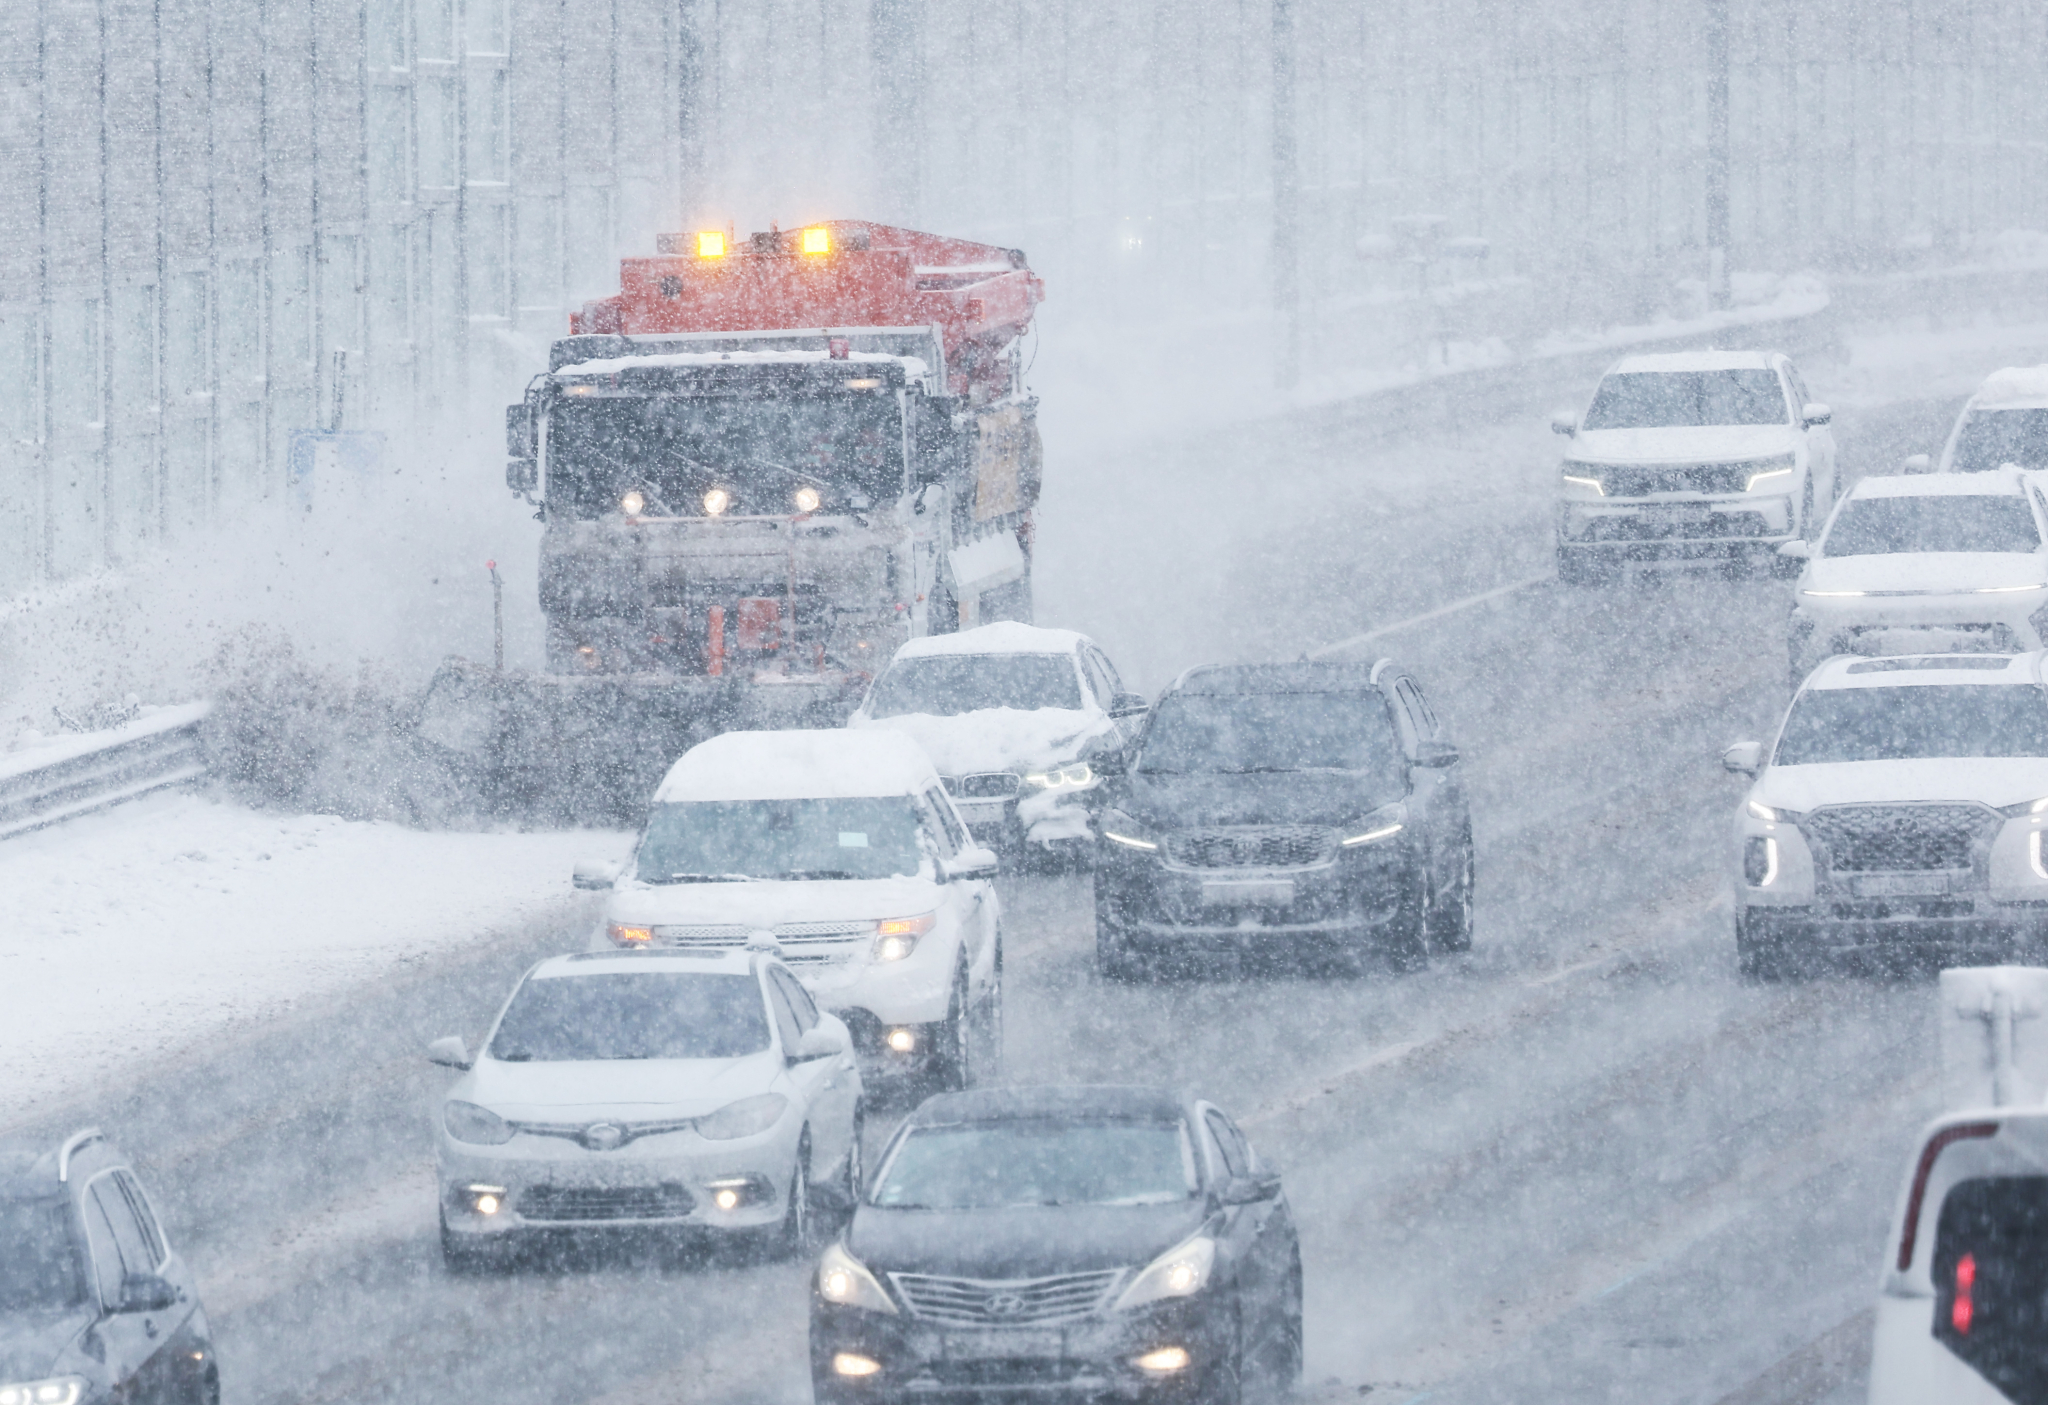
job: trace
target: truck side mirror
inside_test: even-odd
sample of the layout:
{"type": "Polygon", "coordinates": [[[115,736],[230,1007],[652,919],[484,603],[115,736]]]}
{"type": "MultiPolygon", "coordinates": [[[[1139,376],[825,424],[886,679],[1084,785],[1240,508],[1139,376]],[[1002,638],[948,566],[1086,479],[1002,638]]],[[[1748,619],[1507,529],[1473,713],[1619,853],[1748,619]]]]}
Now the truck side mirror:
{"type": "Polygon", "coordinates": [[[1804,424],[1809,427],[1828,425],[1831,421],[1831,407],[1824,403],[1815,402],[1806,404],[1803,410],[1804,424]]]}
{"type": "Polygon", "coordinates": [[[538,485],[538,419],[533,405],[523,402],[506,408],[507,487],[515,492],[532,492],[538,485]]]}

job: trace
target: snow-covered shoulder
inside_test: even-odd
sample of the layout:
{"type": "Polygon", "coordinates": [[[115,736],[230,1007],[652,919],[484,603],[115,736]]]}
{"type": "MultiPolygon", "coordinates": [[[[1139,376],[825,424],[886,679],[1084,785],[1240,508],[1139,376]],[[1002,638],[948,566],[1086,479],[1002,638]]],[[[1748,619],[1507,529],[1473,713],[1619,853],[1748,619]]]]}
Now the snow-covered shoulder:
{"type": "Polygon", "coordinates": [[[654,802],[807,799],[916,795],[939,783],[933,761],[912,737],[893,731],[833,730],[731,731],[696,745],[677,761],[657,789],[654,802]]]}

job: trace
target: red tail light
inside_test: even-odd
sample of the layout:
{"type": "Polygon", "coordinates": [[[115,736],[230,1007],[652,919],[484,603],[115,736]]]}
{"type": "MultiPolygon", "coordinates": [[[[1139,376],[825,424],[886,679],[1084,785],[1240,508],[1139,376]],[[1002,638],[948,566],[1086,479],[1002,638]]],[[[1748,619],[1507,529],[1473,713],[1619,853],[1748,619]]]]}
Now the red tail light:
{"type": "Polygon", "coordinates": [[[1897,1267],[1900,1272],[1909,1271],[1916,1246],[1918,1227],[1927,1185],[1937,1158],[1946,1147],[1957,1141],[1992,1137],[1997,1133],[1999,1124],[1994,1122],[1957,1125],[1943,1129],[1930,1138],[1918,1161],[1912,1181],[1902,1227],[1897,1267]]]}
{"type": "Polygon", "coordinates": [[[1958,1262],[1955,1271],[1955,1295],[1951,1313],[1952,1324],[1957,1334],[1967,1336],[1970,1332],[1974,1314],[1973,1291],[1976,1269],[1974,1255],[1966,1252],[1958,1262]]]}

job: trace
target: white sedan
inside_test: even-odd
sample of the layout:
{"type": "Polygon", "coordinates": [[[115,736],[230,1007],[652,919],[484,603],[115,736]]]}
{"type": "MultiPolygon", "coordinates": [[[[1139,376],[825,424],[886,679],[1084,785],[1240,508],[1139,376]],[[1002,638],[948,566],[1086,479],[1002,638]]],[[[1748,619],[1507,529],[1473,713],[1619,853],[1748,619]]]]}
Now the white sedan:
{"type": "Polygon", "coordinates": [[[2010,469],[1986,473],[1863,478],[1838,507],[1817,544],[1802,547],[1810,557],[1798,583],[1789,634],[1790,667],[1794,686],[1821,659],[1840,653],[1882,654],[1947,650],[2009,652],[2048,646],[2048,505],[2034,476],[2010,469]]]}
{"type": "Polygon", "coordinates": [[[861,1080],[845,1025],[819,1010],[781,962],[763,951],[690,954],[630,951],[575,954],[542,961],[522,978],[473,1061],[457,1036],[437,1040],[428,1053],[434,1062],[463,1070],[442,1101],[436,1131],[442,1248],[450,1268],[463,1269],[498,1260],[534,1231],[692,1229],[746,1234],[793,1253],[807,1244],[814,1200],[850,1204],[860,1185],[861,1080]]]}

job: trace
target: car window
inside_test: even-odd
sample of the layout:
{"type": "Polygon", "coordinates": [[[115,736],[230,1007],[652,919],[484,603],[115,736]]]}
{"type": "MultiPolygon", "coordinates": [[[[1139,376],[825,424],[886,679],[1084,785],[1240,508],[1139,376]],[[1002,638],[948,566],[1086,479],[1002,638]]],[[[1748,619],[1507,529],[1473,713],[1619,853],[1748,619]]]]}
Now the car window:
{"type": "Polygon", "coordinates": [[[1929,685],[1809,690],[1799,695],[1787,717],[1773,760],[1779,766],[1919,758],[2048,757],[2048,696],[2032,685],[1929,685]]]}
{"type": "Polygon", "coordinates": [[[2033,514],[2024,499],[2016,495],[1938,495],[1849,499],[1837,513],[1821,544],[1824,557],[1913,553],[2031,553],[2042,544],[2033,514]]]}
{"type": "Polygon", "coordinates": [[[801,1037],[802,1027],[795,1015],[787,995],[773,978],[771,972],[771,978],[767,984],[769,1000],[778,1029],[782,1048],[786,1054],[793,1054],[801,1037]]]}
{"type": "Polygon", "coordinates": [[[1234,1178],[1247,1176],[1251,1170],[1248,1151],[1237,1131],[1220,1111],[1212,1109],[1205,1113],[1205,1123],[1220,1153],[1227,1174],[1234,1178]]]}
{"type": "Polygon", "coordinates": [[[85,1196],[84,1205],[92,1263],[101,1303],[109,1307],[120,1301],[124,1278],[124,1270],[112,1223],[98,1196],[90,1192],[85,1196]]]}
{"type": "Polygon", "coordinates": [[[941,791],[936,788],[925,793],[924,802],[927,812],[927,825],[939,840],[943,858],[951,858],[971,842],[967,832],[941,791]]]}
{"type": "MultiPolygon", "coordinates": [[[[114,1279],[113,1296],[106,1299],[110,1303],[118,1299],[123,1277],[155,1273],[159,1261],[152,1252],[149,1240],[114,1175],[106,1174],[95,1180],[90,1187],[89,1197],[110,1234],[118,1265],[111,1261],[101,1270],[103,1292],[110,1272],[114,1279]]],[[[95,1244],[94,1255],[97,1264],[101,1257],[99,1247],[95,1244]]]]}
{"type": "Polygon", "coordinates": [[[819,1023],[819,1016],[814,1001],[789,971],[779,967],[771,967],[769,971],[770,978],[776,989],[782,992],[795,1016],[800,1033],[807,1033],[819,1023]]]}
{"type": "Polygon", "coordinates": [[[767,1049],[769,1036],[758,983],[752,976],[672,971],[638,971],[531,978],[522,983],[505,1012],[490,1045],[490,1058],[510,1062],[731,1058],[767,1049]]]}
{"type": "Polygon", "coordinates": [[[1967,412],[1958,431],[1948,470],[1955,472],[1983,472],[1996,470],[2008,462],[2030,469],[2048,468],[2048,408],[2021,408],[1989,409],[1973,408],[1967,412]]]}
{"type": "Polygon", "coordinates": [[[637,854],[636,874],[641,882],[660,884],[725,881],[742,878],[798,880],[866,879],[916,875],[922,856],[916,841],[918,810],[906,796],[811,799],[671,802],[653,805],[637,854]]]}
{"type": "Polygon", "coordinates": [[[145,1241],[153,1267],[160,1266],[168,1256],[167,1244],[146,1195],[132,1173],[123,1170],[115,1172],[115,1178],[127,1199],[145,1241]]]}
{"type": "Polygon", "coordinates": [[[1048,1119],[979,1123],[947,1123],[914,1127],[896,1143],[875,1181],[870,1203],[884,1208],[931,1210],[1004,1209],[1083,1205],[1140,1206],[1183,1202],[1195,1196],[1200,1184],[1186,1127],[1180,1122],[1087,1122],[1048,1119]]]}
{"type": "Polygon", "coordinates": [[[1113,680],[1094,651],[1083,649],[1080,655],[1081,666],[1098,704],[1106,710],[1111,704],[1117,689],[1113,680]]]}
{"type": "Polygon", "coordinates": [[[1794,403],[1793,408],[1795,416],[1803,416],[1804,406],[1812,401],[1806,386],[1796,369],[1788,361],[1783,368],[1792,393],[1794,403]]]}
{"type": "Polygon", "coordinates": [[[1438,730],[1435,719],[1423,698],[1418,686],[1411,679],[1403,678],[1396,682],[1396,691],[1405,709],[1411,716],[1421,736],[1434,738],[1438,730]]]}
{"type": "Polygon", "coordinates": [[[1092,659],[1105,680],[1110,691],[1104,699],[1106,705],[1117,694],[1126,691],[1120,676],[1108,656],[1099,649],[1090,647],[1087,652],[1087,656],[1092,659]]]}
{"type": "Polygon", "coordinates": [[[1587,412],[1583,426],[1586,430],[1787,424],[1789,420],[1784,387],[1774,370],[1729,369],[1721,370],[1616,373],[1604,378],[1587,412]]]}
{"type": "Polygon", "coordinates": [[[1075,663],[1071,654],[1006,654],[917,656],[893,661],[873,686],[867,703],[868,715],[878,718],[915,714],[948,716],[995,708],[1076,710],[1083,706],[1075,663]]]}
{"type": "Polygon", "coordinates": [[[1374,794],[1403,783],[1399,741],[1386,699],[1375,689],[1367,692],[1257,693],[1227,694],[1177,693],[1162,699],[1152,714],[1136,769],[1142,772],[1166,774],[1232,774],[1337,769],[1364,774],[1374,794]]]}

